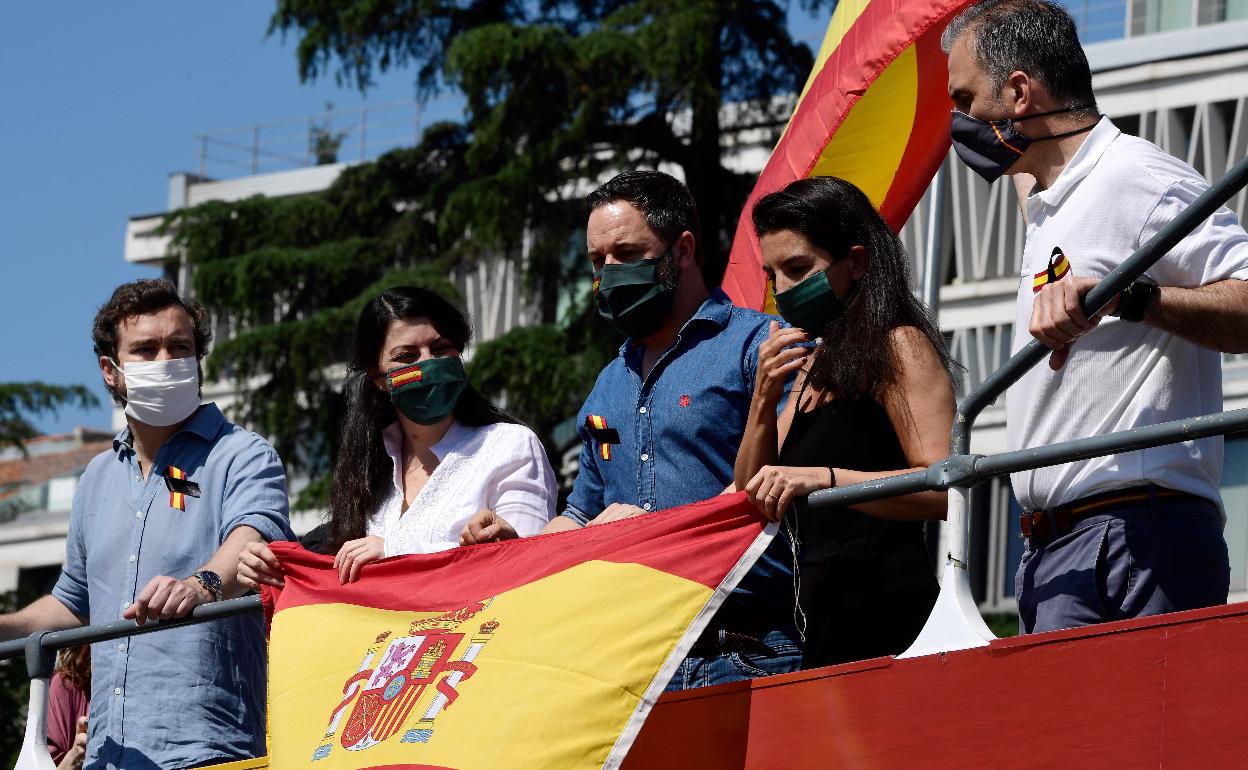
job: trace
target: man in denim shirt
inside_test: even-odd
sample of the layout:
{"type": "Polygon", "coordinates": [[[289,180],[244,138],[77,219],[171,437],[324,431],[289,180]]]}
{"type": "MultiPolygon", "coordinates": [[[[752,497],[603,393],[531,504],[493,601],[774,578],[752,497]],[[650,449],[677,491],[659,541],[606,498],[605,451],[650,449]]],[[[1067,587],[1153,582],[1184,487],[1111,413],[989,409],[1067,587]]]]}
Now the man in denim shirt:
{"type": "MultiPolygon", "coordinates": [[[[698,214],[691,194],[679,181],[658,171],[633,171],[619,175],[588,195],[587,249],[595,271],[594,283],[600,312],[628,337],[617,358],[603,370],[577,418],[582,445],[580,470],[565,510],[546,528],[548,532],[593,525],[703,500],[721,493],[733,480],[733,466],[745,426],[755,380],[759,344],[767,338],[771,316],[734,306],[720,290],[708,291],[703,276],[698,214]]],[[[782,531],[725,603],[670,682],[670,691],[795,670],[800,662],[800,647],[794,621],[792,543],[782,531]]]]}
{"type": "MultiPolygon", "coordinates": [[[[96,317],[93,338],[106,386],[126,412],[128,427],[117,436],[111,448],[93,459],[81,479],[73,501],[64,569],[52,592],[16,613],[0,617],[0,639],[126,618],[139,622],[184,616],[196,605],[242,594],[235,578],[239,552],[249,541],[291,539],[284,471],[276,453],[263,439],[227,422],[214,404],[200,404],[200,362],[209,338],[204,310],[181,297],[168,280],[144,280],[120,286],[96,317]]],[[[265,754],[265,644],[261,616],[249,615],[93,645],[87,768],[141,770],[196,767],[265,754]]]]}

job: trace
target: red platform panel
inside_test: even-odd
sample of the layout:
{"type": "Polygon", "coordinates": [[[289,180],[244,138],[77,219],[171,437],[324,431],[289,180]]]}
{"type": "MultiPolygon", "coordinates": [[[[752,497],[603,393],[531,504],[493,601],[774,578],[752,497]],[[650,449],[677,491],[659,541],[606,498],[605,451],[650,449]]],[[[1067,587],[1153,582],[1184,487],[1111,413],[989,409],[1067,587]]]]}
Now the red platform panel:
{"type": "Polygon", "coordinates": [[[624,765],[627,770],[674,768],[706,770],[838,768],[1248,768],[1248,605],[1227,606],[997,641],[985,648],[905,660],[879,659],[664,696],[656,705],[624,765]]]}

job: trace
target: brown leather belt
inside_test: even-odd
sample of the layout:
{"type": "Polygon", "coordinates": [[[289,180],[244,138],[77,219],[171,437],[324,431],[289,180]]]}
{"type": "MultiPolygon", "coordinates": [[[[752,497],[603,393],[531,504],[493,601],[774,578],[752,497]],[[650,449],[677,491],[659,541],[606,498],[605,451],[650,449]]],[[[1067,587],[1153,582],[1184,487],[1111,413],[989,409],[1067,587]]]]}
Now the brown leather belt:
{"type": "MultiPolygon", "coordinates": [[[[1150,487],[1136,487],[1098,494],[1083,498],[1047,511],[1024,511],[1020,517],[1022,534],[1025,538],[1059,536],[1069,533],[1079,521],[1108,509],[1129,504],[1149,501],[1150,487]]],[[[1189,498],[1203,500],[1198,496],[1161,487],[1153,487],[1151,494],[1155,499],[1189,498]]]]}
{"type": "Polygon", "coordinates": [[[723,631],[722,638],[719,629],[713,628],[705,632],[690,649],[689,655],[696,657],[713,657],[734,652],[758,655],[774,655],[775,651],[768,645],[759,639],[749,635],[728,631],[723,631]]]}

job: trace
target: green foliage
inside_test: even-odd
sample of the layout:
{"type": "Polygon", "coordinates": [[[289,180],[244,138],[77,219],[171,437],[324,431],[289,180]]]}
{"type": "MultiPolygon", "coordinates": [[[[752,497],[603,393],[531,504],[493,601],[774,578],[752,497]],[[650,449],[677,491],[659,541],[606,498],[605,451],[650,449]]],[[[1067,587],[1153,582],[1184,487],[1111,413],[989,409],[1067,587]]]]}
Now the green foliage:
{"type": "Polygon", "coordinates": [[[667,163],[681,167],[701,209],[709,281],[718,283],[724,250],[750,183],[723,167],[724,133],[757,126],[778,132],[791,102],[773,96],[795,94],[809,72],[811,52],[787,33],[784,5],[773,0],[693,0],[679,4],[647,0],[543,0],[537,4],[487,0],[278,0],[269,31],[297,34],[300,76],[309,80],[333,73],[365,90],[376,72],[410,66],[422,97],[450,88],[462,94],[467,106],[464,123],[429,126],[418,146],[350,167],[322,194],[208,203],[171,214],[163,225],[176,253],[192,267],[194,291],[224,329],[209,359],[209,377],[230,377],[243,395],[232,416],[270,437],[287,463],[315,478],[299,504],[322,501],[344,405],[333,384],[348,351],[356,316],[365,302],[386,286],[411,282],[455,298],[451,277],[485,257],[524,257],[528,287],[538,295],[541,324],[515,330],[476,349],[470,374],[477,386],[548,438],[554,426],[574,413],[600,367],[614,355],[615,338],[584,304],[566,328],[553,324],[561,298],[587,269],[567,264],[569,235],[585,226],[578,192],[610,169],[667,163]]]}
{"type": "Polygon", "coordinates": [[[984,615],[985,622],[994,635],[1000,638],[1016,636],[1019,634],[1019,617],[1017,613],[989,613],[984,615]]]}
{"type": "Polygon", "coordinates": [[[83,386],[65,386],[51,385],[40,382],[19,382],[15,383],[0,383],[0,447],[11,446],[24,447],[24,442],[40,434],[29,420],[32,416],[55,413],[62,407],[75,405],[86,408],[99,405],[98,399],[83,386]]]}
{"type": "MultiPolygon", "coordinates": [[[[306,81],[334,73],[338,80],[368,89],[376,72],[412,67],[422,96],[453,88],[466,98],[468,137],[464,159],[469,177],[446,202],[443,234],[467,232],[491,246],[510,246],[532,222],[546,222],[553,196],[609,169],[668,162],[681,167],[700,208],[708,255],[708,280],[716,284],[723,270],[719,256],[728,244],[749,185],[723,166],[724,135],[750,125],[778,130],[813,63],[809,48],[788,35],[785,4],[769,0],[544,0],[535,4],[484,0],[278,0],[269,33],[297,34],[299,73],[306,81]]],[[[832,7],[835,0],[807,0],[808,8],[832,7]]]]}
{"type": "Polygon", "coordinates": [[[344,404],[335,384],[336,367],[348,354],[356,319],[364,305],[385,288],[403,284],[424,286],[454,299],[458,293],[448,277],[454,263],[453,246],[441,243],[429,211],[436,210],[449,178],[456,175],[462,132],[453,126],[433,126],[420,147],[394,151],[372,163],[349,168],[323,193],[282,198],[255,197],[237,202],[212,201],[170,214],[161,227],[172,236],[173,250],[192,266],[194,294],[229,329],[209,356],[207,377],[232,379],[243,396],[231,416],[269,437],[290,467],[319,476],[331,465],[344,404]]]}
{"type": "MultiPolygon", "coordinates": [[[[519,327],[480,347],[468,368],[469,379],[484,395],[505,406],[508,412],[526,423],[543,437],[550,455],[555,456],[558,449],[550,440],[551,433],[559,423],[576,414],[584,397],[590,390],[599,372],[615,354],[615,349],[580,338],[574,331],[565,331],[552,323],[537,326],[519,327]]],[[[598,339],[611,339],[606,334],[598,339]]]]}
{"type": "MultiPolygon", "coordinates": [[[[12,767],[16,764],[24,734],[26,712],[28,703],[29,682],[24,657],[0,661],[0,767],[12,767]]],[[[0,614],[12,612],[25,604],[19,598],[16,592],[0,592],[0,614]]]]}

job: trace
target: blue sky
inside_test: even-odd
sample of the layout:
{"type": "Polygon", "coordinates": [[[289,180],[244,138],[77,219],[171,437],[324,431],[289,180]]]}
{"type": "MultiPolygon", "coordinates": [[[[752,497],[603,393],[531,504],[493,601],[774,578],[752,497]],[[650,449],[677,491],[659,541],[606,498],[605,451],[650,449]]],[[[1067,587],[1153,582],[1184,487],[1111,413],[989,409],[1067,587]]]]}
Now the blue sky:
{"type": "MultiPolygon", "coordinates": [[[[299,83],[293,42],[264,36],[273,2],[234,0],[193,3],[89,3],[41,0],[0,3],[0,71],[3,75],[4,108],[0,122],[0,372],[0,380],[86,384],[101,397],[99,409],[69,410],[35,421],[44,432],[63,432],[77,425],[108,428],[111,413],[90,348],[89,329],[96,310],[117,284],[156,273],[122,260],[127,218],[166,209],[168,174],[198,169],[197,133],[318,113],[331,100],[339,110],[411,99],[415,93],[410,72],[388,73],[366,97],[329,79],[309,85],[299,83]]],[[[798,35],[816,48],[826,22],[812,22],[801,13],[798,35]]]]}
{"type": "Polygon", "coordinates": [[[410,99],[415,95],[411,75],[401,72],[384,76],[366,98],[329,80],[302,86],[297,76],[294,42],[264,37],[272,2],[232,0],[193,3],[85,3],[41,0],[0,4],[0,70],[3,74],[3,116],[0,120],[0,354],[0,381],[42,380],[55,383],[86,383],[106,405],[88,411],[71,410],[36,422],[47,433],[83,425],[108,428],[110,412],[90,348],[89,329],[96,310],[116,285],[156,272],[123,262],[125,224],[130,216],[165,210],[169,173],[198,168],[197,132],[316,113],[330,100],[338,109],[410,99]]]}

